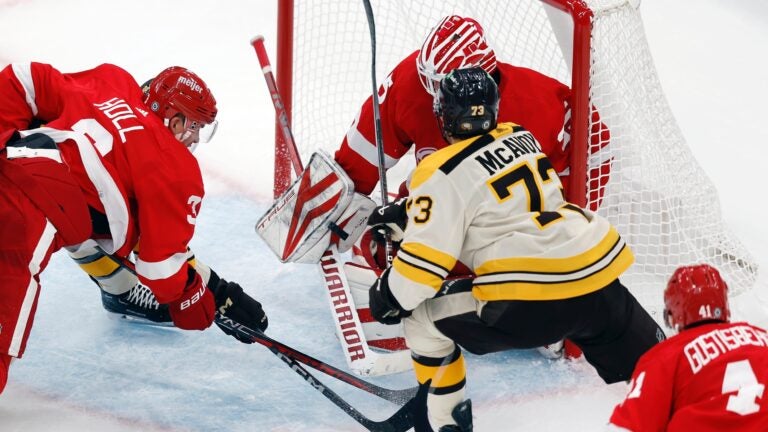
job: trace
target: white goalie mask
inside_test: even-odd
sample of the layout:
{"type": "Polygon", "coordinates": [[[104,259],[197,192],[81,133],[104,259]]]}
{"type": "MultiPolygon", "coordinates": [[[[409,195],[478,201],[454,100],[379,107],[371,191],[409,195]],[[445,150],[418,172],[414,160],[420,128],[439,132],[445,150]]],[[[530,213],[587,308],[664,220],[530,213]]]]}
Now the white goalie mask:
{"type": "Polygon", "coordinates": [[[476,66],[482,67],[486,72],[491,73],[496,69],[497,63],[494,51],[488,46],[482,27],[473,19],[453,15],[444,18],[432,29],[422,46],[416,59],[420,80],[427,92],[434,97],[437,93],[440,81],[450,72],[455,69],[476,66]]]}

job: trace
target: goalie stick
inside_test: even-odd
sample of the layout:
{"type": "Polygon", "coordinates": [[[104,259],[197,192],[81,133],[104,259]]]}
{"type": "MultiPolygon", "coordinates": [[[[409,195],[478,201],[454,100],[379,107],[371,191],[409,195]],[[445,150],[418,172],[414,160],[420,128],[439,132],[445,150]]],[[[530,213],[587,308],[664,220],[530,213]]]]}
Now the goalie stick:
{"type": "MultiPolygon", "coordinates": [[[[349,284],[345,275],[340,266],[342,262],[337,247],[332,244],[322,256],[319,266],[324,282],[334,320],[338,338],[345,356],[345,360],[352,371],[363,376],[374,376],[401,372],[411,368],[410,352],[406,350],[385,353],[373,351],[368,344],[356,309],[353,303],[349,284]]],[[[268,56],[264,44],[264,37],[260,35],[251,39],[251,44],[255,50],[272,99],[276,114],[280,120],[282,133],[292,160],[294,171],[297,176],[301,173],[301,159],[287,119],[287,115],[274,79],[268,56]]]]}
{"type": "MultiPolygon", "coordinates": [[[[404,432],[413,428],[416,423],[422,424],[426,416],[426,398],[429,386],[421,386],[416,394],[412,397],[394,414],[385,420],[381,421],[375,421],[366,417],[337,394],[325,386],[302,366],[297,358],[289,354],[293,351],[286,346],[269,338],[261,332],[247,328],[218,313],[216,319],[217,324],[225,326],[231,330],[246,334],[254,341],[263,345],[279,358],[308,383],[365,428],[373,432],[404,432]]],[[[373,385],[361,380],[356,380],[360,384],[364,383],[369,386],[373,385]]],[[[354,385],[359,388],[366,389],[360,386],[354,385]]],[[[407,389],[410,393],[412,389],[407,389]]]]}
{"type": "MultiPolygon", "coordinates": [[[[385,164],[385,158],[383,146],[383,139],[381,131],[381,125],[380,106],[378,92],[378,85],[376,75],[376,34],[374,17],[370,1],[363,0],[366,16],[368,22],[371,42],[371,54],[372,58],[371,65],[372,100],[374,123],[374,130],[376,143],[378,171],[382,205],[387,205],[388,201],[388,191],[385,164]]],[[[394,258],[392,242],[389,233],[385,232],[384,234],[385,254],[386,262],[391,265],[394,258]]]]}

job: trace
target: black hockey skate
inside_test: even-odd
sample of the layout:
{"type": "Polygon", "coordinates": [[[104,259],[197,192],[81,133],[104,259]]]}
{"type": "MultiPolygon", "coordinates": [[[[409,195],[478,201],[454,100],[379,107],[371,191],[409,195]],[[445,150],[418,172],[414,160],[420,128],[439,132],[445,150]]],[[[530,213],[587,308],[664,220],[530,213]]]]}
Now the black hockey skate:
{"type": "Polygon", "coordinates": [[[137,284],[126,293],[119,295],[111,294],[101,289],[103,307],[108,311],[113,318],[124,320],[134,323],[161,326],[173,326],[169,311],[168,306],[159,304],[150,289],[141,284],[137,284]]]}
{"type": "Polygon", "coordinates": [[[471,400],[468,399],[458,404],[452,411],[452,416],[457,425],[447,425],[440,428],[438,432],[472,432],[473,430],[471,400]]]}

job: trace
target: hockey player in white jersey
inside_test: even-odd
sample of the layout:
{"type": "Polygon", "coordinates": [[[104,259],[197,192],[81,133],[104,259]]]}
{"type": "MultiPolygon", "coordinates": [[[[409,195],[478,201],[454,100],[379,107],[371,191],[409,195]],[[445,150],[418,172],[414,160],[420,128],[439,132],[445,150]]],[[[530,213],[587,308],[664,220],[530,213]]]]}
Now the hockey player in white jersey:
{"type": "Polygon", "coordinates": [[[521,126],[511,123],[495,124],[499,97],[495,81],[480,68],[456,69],[443,80],[435,103],[435,114],[450,145],[421,160],[410,181],[411,197],[372,214],[370,224],[404,229],[401,245],[393,263],[370,289],[370,308],[375,320],[388,324],[403,322],[407,343],[411,350],[417,382],[430,387],[427,407],[431,422],[443,432],[472,430],[471,405],[465,397],[465,364],[460,348],[476,354],[537,347],[567,338],[573,341],[607,384],[629,379],[639,356],[665,337],[663,331],[617,278],[634,262],[632,252],[608,220],[564,200],[560,181],[536,139],[521,126]],[[457,259],[469,265],[477,277],[469,283],[442,284],[457,259]]]}

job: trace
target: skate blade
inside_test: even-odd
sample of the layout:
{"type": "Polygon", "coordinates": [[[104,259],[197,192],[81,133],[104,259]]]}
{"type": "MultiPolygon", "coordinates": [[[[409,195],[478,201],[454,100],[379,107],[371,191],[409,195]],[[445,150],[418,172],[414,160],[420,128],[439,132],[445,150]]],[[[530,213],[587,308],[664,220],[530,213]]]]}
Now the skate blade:
{"type": "Polygon", "coordinates": [[[109,319],[117,321],[126,322],[131,324],[140,325],[145,325],[149,326],[171,328],[175,327],[172,322],[159,322],[153,321],[148,319],[135,316],[112,312],[106,311],[109,319]]]}

